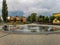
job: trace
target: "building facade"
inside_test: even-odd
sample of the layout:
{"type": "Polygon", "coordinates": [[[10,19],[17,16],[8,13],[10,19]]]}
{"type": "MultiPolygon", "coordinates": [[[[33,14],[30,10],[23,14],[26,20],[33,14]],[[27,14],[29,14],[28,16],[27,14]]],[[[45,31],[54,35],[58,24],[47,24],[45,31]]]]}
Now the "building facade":
{"type": "Polygon", "coordinates": [[[22,17],[16,16],[9,16],[8,19],[10,22],[18,22],[16,23],[21,22],[26,23],[26,17],[22,17]]]}
{"type": "Polygon", "coordinates": [[[53,16],[56,17],[53,21],[53,24],[60,24],[60,20],[57,19],[57,17],[60,17],[60,13],[54,13],[53,16]]]}

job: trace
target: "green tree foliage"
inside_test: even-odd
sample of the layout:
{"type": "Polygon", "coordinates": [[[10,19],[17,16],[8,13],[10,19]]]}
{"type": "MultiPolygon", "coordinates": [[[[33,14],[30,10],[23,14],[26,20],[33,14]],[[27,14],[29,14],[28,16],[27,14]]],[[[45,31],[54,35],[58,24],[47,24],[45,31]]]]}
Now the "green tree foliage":
{"type": "Polygon", "coordinates": [[[58,20],[60,20],[60,17],[57,17],[58,20]]]}
{"type": "Polygon", "coordinates": [[[53,16],[50,16],[49,19],[51,24],[53,21],[53,20],[57,17],[53,16]]]}
{"type": "Polygon", "coordinates": [[[41,23],[49,23],[49,17],[48,16],[44,16],[40,15],[39,17],[38,15],[38,22],[41,23]]]}
{"type": "Polygon", "coordinates": [[[31,15],[27,17],[27,21],[30,23],[36,22],[37,18],[36,14],[37,16],[37,13],[32,13],[31,15]]]}
{"type": "Polygon", "coordinates": [[[47,15],[44,19],[44,23],[49,23],[49,17],[47,15]]]}
{"type": "Polygon", "coordinates": [[[31,22],[36,22],[36,17],[37,13],[32,13],[30,18],[31,22]]]}
{"type": "Polygon", "coordinates": [[[27,22],[30,23],[31,23],[31,16],[28,16],[27,18],[27,22]]]}
{"type": "Polygon", "coordinates": [[[7,22],[8,12],[7,7],[6,0],[3,0],[2,9],[2,13],[3,21],[6,22],[7,22]]]}
{"type": "Polygon", "coordinates": [[[0,24],[2,21],[1,16],[0,18],[0,24]]]}
{"type": "MultiPolygon", "coordinates": [[[[28,16],[27,19],[30,23],[32,22],[36,22],[36,19],[38,23],[49,23],[50,22],[51,24],[56,17],[52,16],[48,17],[49,16],[44,16],[42,15],[36,16],[37,14],[36,13],[32,13],[31,16],[28,16]]],[[[60,20],[59,16],[58,19],[60,20]]]]}
{"type": "Polygon", "coordinates": [[[46,17],[41,15],[39,16],[38,17],[38,22],[40,23],[44,23],[44,17],[46,17]]]}

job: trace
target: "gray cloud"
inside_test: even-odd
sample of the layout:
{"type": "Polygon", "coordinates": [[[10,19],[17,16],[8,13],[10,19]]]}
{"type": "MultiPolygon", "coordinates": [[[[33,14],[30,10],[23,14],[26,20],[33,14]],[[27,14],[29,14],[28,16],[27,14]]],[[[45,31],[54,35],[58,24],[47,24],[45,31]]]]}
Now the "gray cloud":
{"type": "MultiPolygon", "coordinates": [[[[20,11],[24,12],[24,16],[28,16],[29,15],[33,12],[39,13],[37,14],[40,15],[38,14],[48,15],[46,14],[51,15],[52,13],[59,12],[60,12],[60,0],[7,0],[8,8],[9,12],[20,11]]],[[[2,6],[1,7],[2,1],[3,0],[0,0],[0,10],[2,6]]]]}

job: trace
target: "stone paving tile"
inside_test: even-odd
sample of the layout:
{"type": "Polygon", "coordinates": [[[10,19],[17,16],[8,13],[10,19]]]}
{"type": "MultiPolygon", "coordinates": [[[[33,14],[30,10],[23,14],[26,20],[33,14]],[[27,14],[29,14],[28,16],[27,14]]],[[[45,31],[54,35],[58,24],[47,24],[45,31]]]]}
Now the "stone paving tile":
{"type": "MultiPolygon", "coordinates": [[[[0,38],[0,45],[60,45],[60,34],[55,34],[43,35],[29,35],[25,34],[27,35],[23,34],[11,34],[9,35],[8,35],[2,38],[0,38]]],[[[2,33],[1,31],[0,36],[1,34],[5,34],[7,33],[2,33]]]]}
{"type": "Polygon", "coordinates": [[[5,33],[1,31],[0,32],[0,38],[2,38],[8,35],[9,35],[9,33],[5,33]]]}

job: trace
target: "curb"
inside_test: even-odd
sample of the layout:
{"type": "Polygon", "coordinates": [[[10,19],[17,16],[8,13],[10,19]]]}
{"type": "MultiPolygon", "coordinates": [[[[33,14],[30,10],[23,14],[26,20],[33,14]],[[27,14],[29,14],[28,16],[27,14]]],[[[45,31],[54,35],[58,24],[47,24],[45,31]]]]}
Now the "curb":
{"type": "Polygon", "coordinates": [[[48,32],[26,32],[14,31],[2,31],[5,33],[16,34],[36,34],[34,35],[38,34],[36,35],[45,34],[60,34],[60,31],[48,32]]]}

